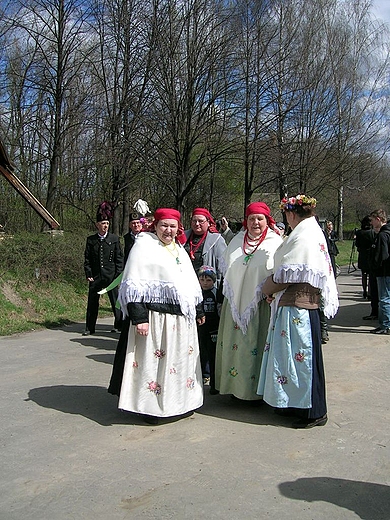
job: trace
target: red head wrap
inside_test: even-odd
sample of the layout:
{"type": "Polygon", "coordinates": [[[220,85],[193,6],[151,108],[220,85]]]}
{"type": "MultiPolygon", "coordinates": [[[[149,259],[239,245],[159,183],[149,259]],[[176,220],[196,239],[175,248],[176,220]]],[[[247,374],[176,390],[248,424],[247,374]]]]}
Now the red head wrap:
{"type": "MultiPolygon", "coordinates": [[[[267,222],[269,227],[274,231],[276,227],[275,221],[271,215],[271,211],[269,207],[265,203],[261,202],[253,202],[248,205],[245,212],[245,218],[243,222],[244,229],[247,229],[247,219],[249,215],[256,214],[262,214],[266,216],[267,222]]],[[[275,231],[280,234],[278,230],[275,231]]]]}
{"type": "Polygon", "coordinates": [[[192,213],[192,217],[195,215],[201,215],[205,217],[209,222],[210,225],[208,230],[212,233],[214,233],[218,232],[217,227],[216,229],[216,224],[212,216],[209,211],[205,208],[195,208],[192,213]]]}
{"type": "Polygon", "coordinates": [[[157,222],[163,219],[172,219],[177,220],[178,224],[178,231],[176,236],[176,240],[183,245],[186,241],[186,237],[184,233],[184,228],[181,222],[181,215],[179,211],[175,209],[171,208],[159,208],[154,212],[154,217],[153,228],[157,223],[157,222]]]}

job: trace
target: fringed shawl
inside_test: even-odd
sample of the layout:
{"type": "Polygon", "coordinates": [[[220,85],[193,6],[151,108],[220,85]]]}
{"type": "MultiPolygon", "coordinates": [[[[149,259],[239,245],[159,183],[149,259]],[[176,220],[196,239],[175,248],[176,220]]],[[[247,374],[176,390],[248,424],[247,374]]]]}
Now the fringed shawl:
{"type": "Polygon", "coordinates": [[[134,302],[179,304],[183,315],[192,321],[196,319],[196,305],[202,301],[202,291],[188,254],[180,244],[176,244],[176,250],[172,251],[163,245],[156,235],[146,232],[139,234],[127,260],[119,290],[118,298],[123,314],[127,316],[127,303],[134,302]],[[176,259],[178,255],[179,264],[176,259]]]}
{"type": "Polygon", "coordinates": [[[280,236],[268,228],[267,235],[253,256],[247,264],[244,262],[246,255],[243,250],[244,231],[240,231],[231,241],[225,251],[224,256],[221,262],[221,269],[224,276],[223,289],[223,293],[229,303],[233,320],[240,328],[244,335],[246,334],[249,323],[256,313],[260,300],[263,299],[262,286],[266,278],[271,274],[273,266],[273,257],[276,250],[282,242],[280,236]]]}
{"type": "Polygon", "coordinates": [[[333,317],[337,312],[339,305],[337,288],[331,262],[326,243],[325,237],[314,216],[301,221],[294,229],[275,254],[274,261],[274,272],[273,279],[275,283],[307,283],[321,290],[324,307],[324,313],[329,318],[333,317]]]}

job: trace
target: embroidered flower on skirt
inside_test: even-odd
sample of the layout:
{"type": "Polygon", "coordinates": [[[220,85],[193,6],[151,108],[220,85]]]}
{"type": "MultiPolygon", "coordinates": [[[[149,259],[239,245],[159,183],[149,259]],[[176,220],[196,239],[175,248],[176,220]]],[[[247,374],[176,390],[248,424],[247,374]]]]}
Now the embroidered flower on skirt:
{"type": "Polygon", "coordinates": [[[137,361],[133,361],[133,365],[132,363],[133,368],[138,368],[138,366],[139,366],[137,361]]]}
{"type": "Polygon", "coordinates": [[[158,349],[154,352],[154,356],[157,358],[163,358],[166,354],[167,353],[163,350],[158,349]]]}
{"type": "Polygon", "coordinates": [[[229,370],[229,374],[234,377],[236,377],[238,374],[238,372],[236,368],[234,367],[233,367],[229,370]]]}
{"type": "Polygon", "coordinates": [[[282,375],[281,375],[277,377],[277,382],[282,385],[284,385],[288,383],[288,380],[286,376],[282,375]]]}
{"type": "Polygon", "coordinates": [[[190,355],[193,354],[194,350],[193,346],[189,346],[188,351],[188,352],[190,355]]]}
{"type": "Polygon", "coordinates": [[[188,389],[193,389],[195,387],[195,383],[194,378],[193,380],[190,376],[188,379],[187,377],[187,381],[186,385],[188,389]]]}
{"type": "Polygon", "coordinates": [[[294,317],[292,320],[292,322],[296,325],[302,324],[301,323],[301,319],[298,317],[294,317]]]}
{"type": "Polygon", "coordinates": [[[255,348],[251,351],[251,353],[253,356],[257,356],[258,354],[258,350],[259,349],[255,348]]]}
{"type": "Polygon", "coordinates": [[[264,348],[264,352],[266,352],[270,350],[270,343],[266,343],[264,348]]]}
{"type": "Polygon", "coordinates": [[[237,344],[233,344],[232,346],[232,350],[235,351],[239,350],[238,349],[238,345],[237,344]]]}
{"type": "Polygon", "coordinates": [[[303,352],[299,351],[299,352],[295,354],[295,360],[299,362],[303,362],[305,358],[305,356],[303,352]]]}
{"type": "Polygon", "coordinates": [[[169,371],[170,374],[177,374],[177,371],[175,367],[171,367],[169,371]]]}
{"type": "Polygon", "coordinates": [[[153,381],[148,383],[148,389],[156,395],[160,395],[162,391],[161,385],[155,381],[153,381]]]}

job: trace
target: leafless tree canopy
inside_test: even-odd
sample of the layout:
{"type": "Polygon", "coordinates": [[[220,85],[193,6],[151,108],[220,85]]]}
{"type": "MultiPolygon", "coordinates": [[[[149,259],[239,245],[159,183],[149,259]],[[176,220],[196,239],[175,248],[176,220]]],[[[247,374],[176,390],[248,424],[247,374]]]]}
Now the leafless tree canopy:
{"type": "MultiPolygon", "coordinates": [[[[187,217],[194,206],[206,206],[216,215],[239,220],[248,201],[261,198],[272,204],[282,196],[305,192],[319,199],[322,215],[335,219],[342,234],[345,219],[356,221],[372,208],[383,204],[389,198],[388,169],[389,136],[386,127],[389,116],[389,31],[372,16],[369,0],[98,0],[25,0],[0,3],[0,135],[19,177],[66,229],[88,226],[100,201],[108,200],[115,205],[114,232],[126,232],[128,214],[137,199],[146,199],[151,209],[164,205],[177,207],[187,217]]],[[[7,183],[0,179],[0,223],[11,231],[39,229],[40,222],[7,183]]]]}

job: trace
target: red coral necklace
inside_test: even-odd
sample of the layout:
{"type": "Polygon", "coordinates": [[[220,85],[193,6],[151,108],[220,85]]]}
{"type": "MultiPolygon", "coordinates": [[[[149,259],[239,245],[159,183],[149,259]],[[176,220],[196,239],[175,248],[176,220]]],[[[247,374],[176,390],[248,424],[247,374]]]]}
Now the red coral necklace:
{"type": "Polygon", "coordinates": [[[260,245],[264,240],[267,234],[268,228],[267,226],[258,239],[250,239],[247,230],[244,235],[243,246],[243,251],[246,256],[245,256],[244,260],[243,265],[247,266],[249,262],[260,245]]]}
{"type": "Polygon", "coordinates": [[[189,243],[190,246],[189,255],[192,261],[195,259],[195,254],[205,240],[207,233],[207,231],[206,231],[201,238],[198,243],[194,246],[193,242],[192,238],[193,239],[194,234],[192,232],[191,235],[189,243]]]}

